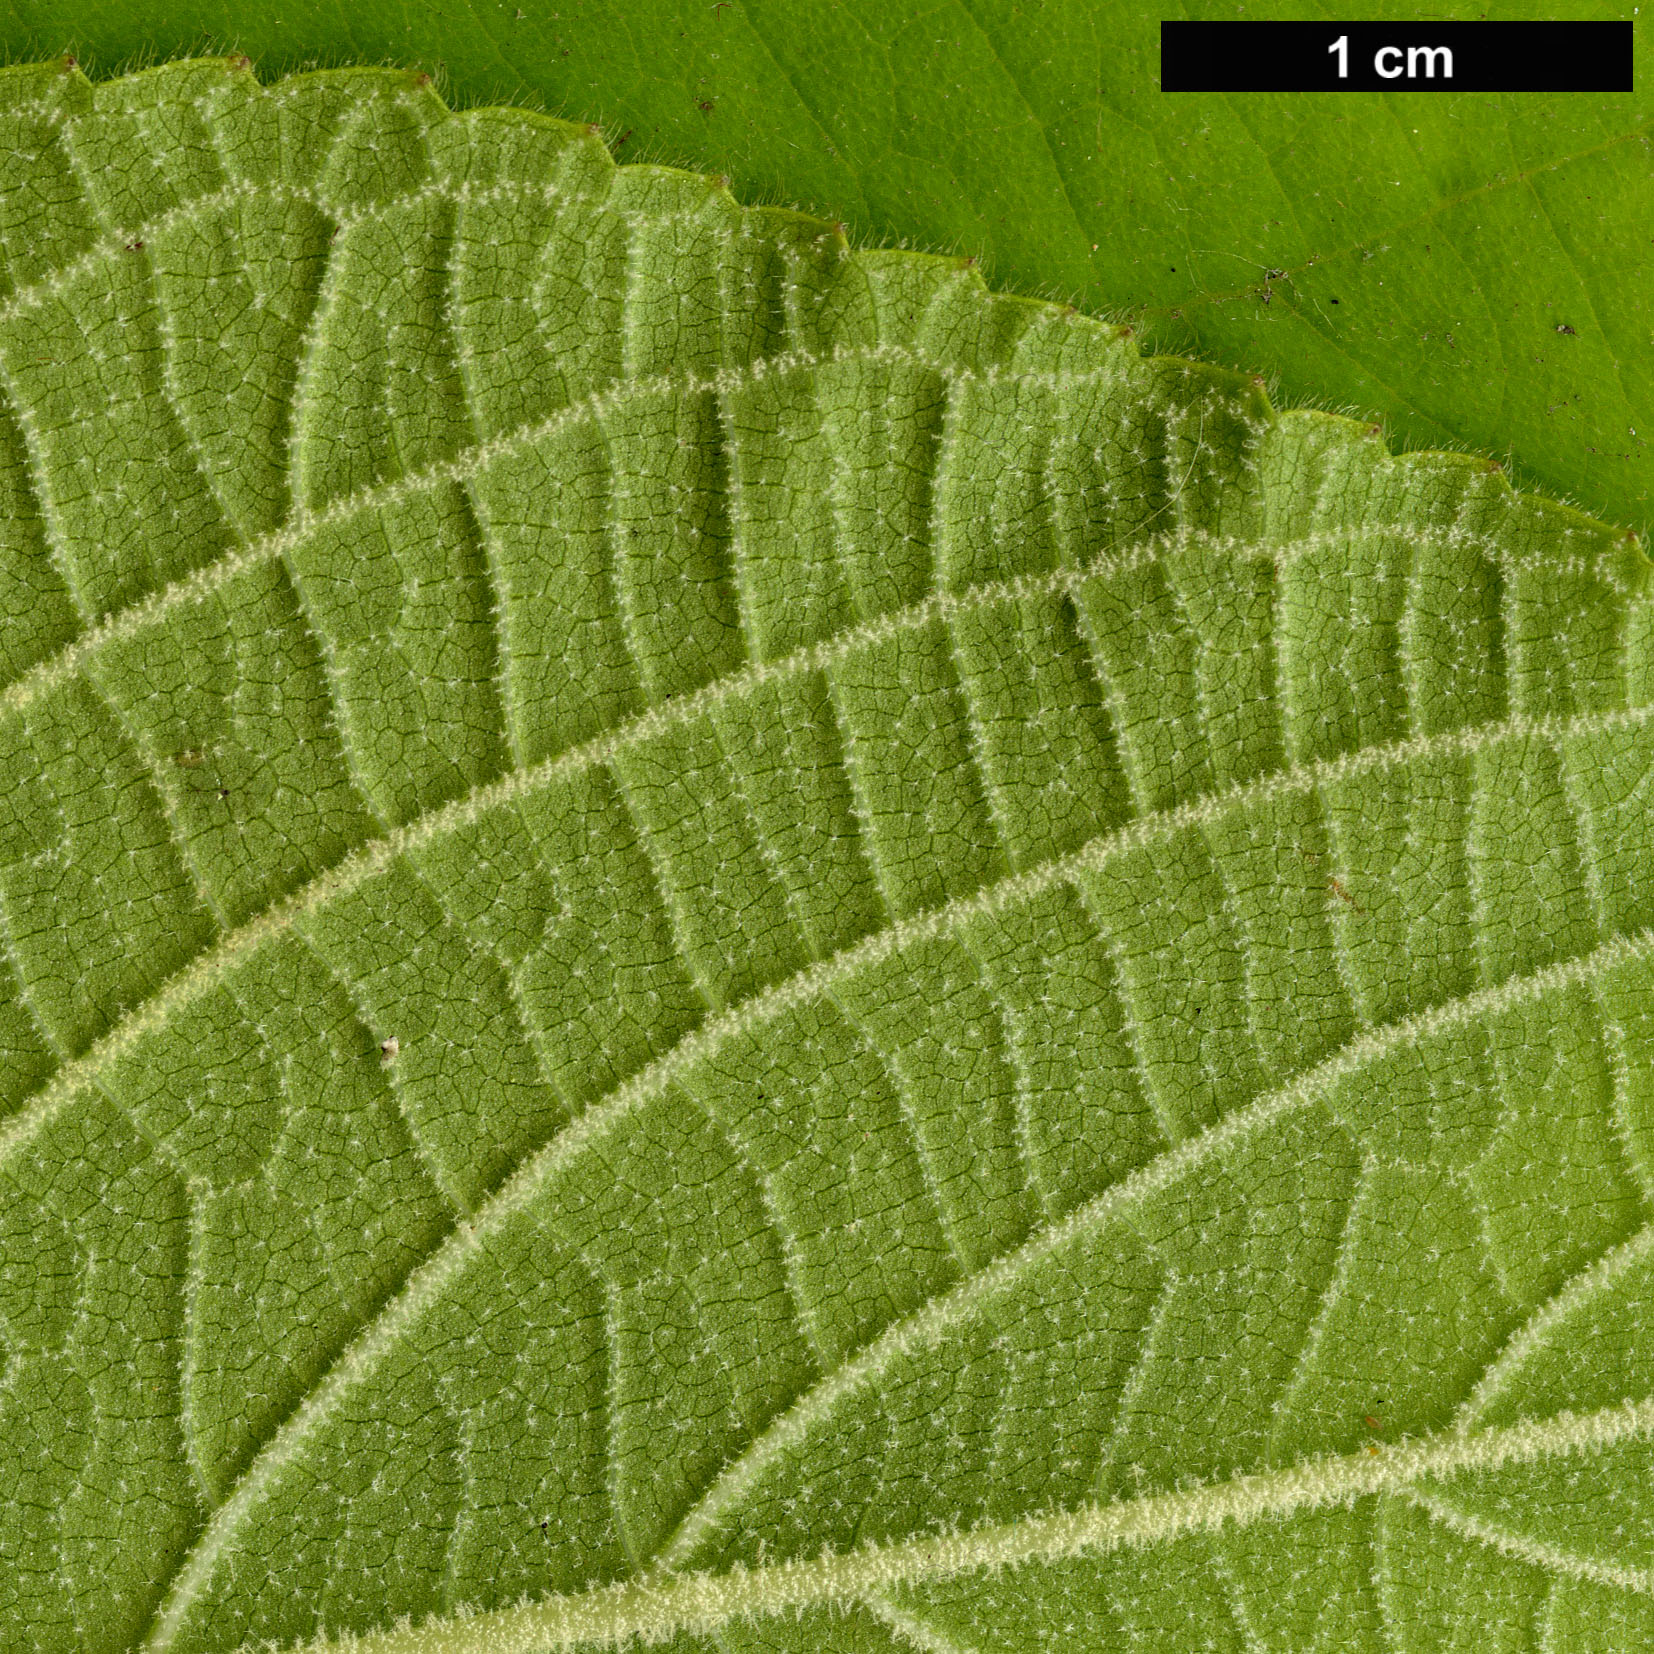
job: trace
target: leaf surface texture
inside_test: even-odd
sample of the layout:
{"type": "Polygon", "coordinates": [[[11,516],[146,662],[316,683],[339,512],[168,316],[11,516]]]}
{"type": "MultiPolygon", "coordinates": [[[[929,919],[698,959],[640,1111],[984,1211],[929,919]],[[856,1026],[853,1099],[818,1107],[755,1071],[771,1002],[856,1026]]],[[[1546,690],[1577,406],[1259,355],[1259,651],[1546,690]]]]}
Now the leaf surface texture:
{"type": "MultiPolygon", "coordinates": [[[[483,0],[309,0],[301,27],[276,0],[7,0],[0,8],[0,51],[21,62],[69,50],[104,73],[199,49],[206,38],[252,55],[266,79],[323,62],[398,62],[430,70],[457,104],[526,102],[573,119],[600,120],[617,155],[728,176],[739,199],[790,203],[849,224],[853,240],[978,255],[990,283],[1136,319],[1162,348],[1267,373],[1288,399],[1374,413],[1408,446],[1447,445],[1511,455],[1532,483],[1646,530],[1654,520],[1654,241],[1638,229],[1654,216],[1649,95],[1645,91],[1592,95],[1399,92],[1331,100],[1291,94],[1162,96],[1157,49],[1162,17],[1233,18],[1230,0],[1062,0],[938,0],[919,8],[869,0],[594,0],[553,8],[483,0]]],[[[1565,15],[1631,24],[1634,80],[1646,90],[1654,65],[1638,6],[1575,0],[1565,15]]],[[[1497,21],[1557,18],[1556,0],[1499,0],[1497,21]]],[[[1276,0],[1268,15],[1324,23],[1332,13],[1313,0],[1276,0]]],[[[1361,16],[1416,22],[1417,5],[1369,0],[1361,16]]],[[[1488,17],[1485,4],[1441,0],[1433,19],[1488,17]]]]}
{"type": "Polygon", "coordinates": [[[1638,1647],[1651,1637],[1651,1317],[1654,598],[1639,545],[1461,455],[1392,456],[1368,426],[1272,409],[1255,381],[1141,353],[1127,334],[1062,309],[991,296],[966,262],[850,250],[829,225],[736,204],[706,178],[614,163],[592,133],[516,112],[449,113],[419,77],[356,71],[260,85],[237,64],[205,59],[94,87],[57,64],[0,77],[0,490],[0,751],[0,1625],[18,1648],[221,1650],[362,1636],[362,1650],[500,1651],[655,1637],[682,1651],[1638,1647]]]}

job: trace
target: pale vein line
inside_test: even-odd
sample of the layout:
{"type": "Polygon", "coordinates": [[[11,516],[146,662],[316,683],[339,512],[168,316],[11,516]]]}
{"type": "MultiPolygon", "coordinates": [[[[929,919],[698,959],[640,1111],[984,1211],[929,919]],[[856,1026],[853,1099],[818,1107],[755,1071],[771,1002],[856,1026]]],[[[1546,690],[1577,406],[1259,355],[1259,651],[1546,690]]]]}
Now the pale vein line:
{"type": "MultiPolygon", "coordinates": [[[[862,646],[878,643],[907,628],[922,628],[934,618],[1036,591],[1060,591],[1096,574],[1106,577],[1116,564],[1106,558],[1089,568],[990,584],[956,596],[935,593],[910,608],[874,620],[775,661],[750,664],[693,692],[651,707],[589,741],[526,770],[514,772],[357,848],[350,856],[223,938],[120,1020],[94,1046],[64,1066],[0,1128],[0,1161],[15,1140],[26,1134],[31,1117],[46,1117],[77,1083],[163,1018],[167,1003],[185,1004],[212,986],[212,978],[271,936],[288,930],[305,913],[351,891],[402,854],[456,829],[560,776],[605,761],[634,741],[646,740],[765,683],[823,669],[862,646]]],[[[1136,548],[1126,561],[1154,554],[1153,548],[1136,548]]]]}
{"type": "MultiPolygon", "coordinates": [[[[631,1640],[714,1634],[731,1623],[923,1585],[981,1571],[1049,1564],[1172,1542],[1184,1536],[1244,1527],[1384,1495],[1411,1496],[1420,1479],[1483,1472],[1604,1450],[1654,1434],[1654,1400],[1471,1435],[1444,1433],[1386,1451],[1318,1457],[1279,1471],[1246,1474],[1200,1487],[849,1552],[757,1567],[630,1582],[479,1614],[305,1644],[298,1654],[538,1654],[582,1644],[616,1646],[631,1640]]],[[[1543,1565],[1565,1568],[1646,1591],[1654,1582],[1640,1571],[1615,1569],[1542,1546],[1543,1565]]]]}
{"type": "Polygon", "coordinates": [[[1164,1190],[1189,1170],[1310,1103],[1336,1080],[1397,1048],[1545,995],[1654,950],[1654,932],[1644,932],[1634,939],[1617,938],[1582,958],[1477,992],[1357,1038],[1318,1065],[1156,1158],[1072,1213],[888,1329],[783,1413],[725,1470],[663,1548],[655,1567],[663,1573],[683,1565],[770,1463],[806,1437],[844,1395],[902,1355],[924,1344],[1028,1268],[1164,1190]]]}
{"type": "MultiPolygon", "coordinates": [[[[619,751],[768,681],[827,668],[857,648],[972,607],[1032,593],[1069,590],[1112,569],[1112,559],[1102,565],[1021,577],[956,595],[939,593],[910,608],[777,660],[752,665],[689,694],[658,704],[612,730],[526,771],[514,772],[373,841],[211,947],[125,1016],[90,1048],[63,1067],[0,1127],[0,1161],[63,1106],[77,1088],[142,1036],[213,987],[217,979],[268,939],[293,929],[306,914],[354,890],[396,860],[565,775],[606,761],[619,751]]],[[[1468,756],[1504,738],[1570,739],[1620,728],[1635,729],[1654,721],[1654,705],[1563,719],[1518,717],[1439,735],[1418,736],[1271,773],[1137,819],[1061,858],[892,925],[729,1012],[762,1021],[766,1004],[780,994],[789,1005],[818,974],[885,957],[909,943],[945,933],[957,922],[1035,897],[1079,872],[1168,833],[1213,822],[1232,809],[1255,806],[1295,791],[1331,786],[1350,777],[1439,755],[1468,756]]],[[[1137,548],[1127,558],[1143,557],[1151,548],[1137,548]]]]}
{"type": "MultiPolygon", "coordinates": [[[[891,1329],[811,1391],[726,1470],[663,1551],[651,1578],[687,1558],[774,1457],[803,1435],[856,1385],[905,1350],[923,1343],[1045,1256],[1163,1188],[1187,1170],[1304,1104],[1335,1079],[1401,1045],[1551,993],[1654,951],[1654,932],[1616,939],[1580,959],[1487,989],[1360,1038],[1277,1093],[1268,1094],[1155,1161],[891,1329]]],[[[427,1259],[282,1425],[209,1520],[177,1576],[144,1647],[167,1649],[243,1520],[353,1387],[364,1380],[479,1254],[486,1240],[532,1203],[552,1179],[645,1099],[728,1037],[748,1032],[756,1021],[806,999],[822,976],[869,949],[864,945],[781,985],[696,1032],[576,1121],[531,1158],[427,1259]]]]}
{"type": "Polygon", "coordinates": [[[307,205],[342,227],[381,221],[393,214],[439,195],[467,205],[512,197],[539,198],[550,206],[568,192],[555,183],[500,179],[486,186],[440,177],[369,206],[344,207],[316,190],[273,180],[257,182],[237,181],[215,191],[204,192],[134,226],[108,231],[52,274],[17,289],[0,307],[0,328],[49,300],[62,298],[79,278],[123,252],[130,241],[157,241],[201,216],[259,198],[292,201],[307,205]]]}
{"type": "Polygon", "coordinates": [[[1334,1314],[1349,1283],[1359,1239],[1359,1228],[1374,1167],[1372,1159],[1367,1157],[1353,1179],[1334,1260],[1315,1309],[1308,1320],[1305,1335],[1291,1373],[1271,1405],[1275,1418],[1267,1439],[1268,1450],[1273,1454],[1284,1445],[1283,1434],[1303,1391],[1311,1383],[1315,1362],[1323,1347],[1334,1314]]]}
{"type": "Polygon", "coordinates": [[[1654,1567],[1636,1569],[1583,1556],[1577,1552],[1521,1534],[1478,1515],[1459,1510],[1444,1498],[1418,1487],[1406,1487],[1404,1496],[1449,1530],[1554,1575],[1560,1575],[1573,1580],[1603,1584],[1645,1595],[1654,1595],[1654,1567]]]}
{"type": "MultiPolygon", "coordinates": [[[[51,657],[34,665],[0,693],[0,715],[22,708],[70,676],[85,657],[108,641],[129,638],[174,608],[225,585],[246,568],[283,556],[312,535],[358,514],[367,514],[440,486],[471,483],[496,461],[512,457],[588,418],[600,420],[617,408],[653,396],[730,395],[766,378],[844,363],[883,361],[923,362],[949,382],[978,377],[970,371],[932,362],[902,347],[881,344],[819,356],[798,349],[709,376],[669,374],[646,380],[617,379],[539,420],[528,422],[423,469],[343,497],[314,512],[299,510],[288,522],[111,614],[51,657]]],[[[1066,387],[1116,376],[1120,363],[1106,360],[1087,373],[1045,376],[1066,387]]],[[[1374,528],[1371,532],[1416,533],[1420,530],[1402,524],[1374,528]]]]}
{"type": "Polygon", "coordinates": [[[883,1592],[875,1590],[865,1593],[860,1599],[861,1605],[905,1643],[922,1654],[977,1654],[977,1650],[944,1636],[919,1617],[893,1600],[883,1592]]]}
{"type": "MultiPolygon", "coordinates": [[[[172,1004],[186,1004],[211,987],[214,974],[227,969],[269,937],[290,930],[305,913],[349,892],[405,854],[563,776],[606,761],[632,742],[644,740],[768,682],[824,670],[853,651],[958,612],[1012,598],[1074,590],[1090,578],[1107,578],[1119,569],[1176,548],[1156,543],[1077,569],[1064,569],[979,587],[960,594],[935,593],[911,607],[876,619],[774,661],[751,664],[693,692],[652,706],[593,739],[526,770],[513,772],[357,847],[349,856],[221,939],[140,1004],[128,1011],[97,1043],[65,1065],[0,1126],[0,1162],[33,1121],[48,1117],[75,1086],[147,1029],[162,1023],[172,1004]]],[[[1404,747],[1372,748],[1324,764],[1330,779],[1341,766],[1369,758],[1379,763],[1413,757],[1404,747]]],[[[1626,717],[1640,723],[1654,711],[1607,714],[1600,728],[1626,717]]],[[[1209,538],[1214,549],[1269,554],[1256,548],[1233,548],[1225,538],[1209,538]]],[[[1439,742],[1451,743],[1466,732],[1423,740],[1421,755],[1439,742]]],[[[1495,739],[1504,726],[1484,726],[1482,734],[1495,739]]],[[[1148,829],[1158,817],[1149,815],[1131,825],[1148,829]]],[[[1289,784],[1295,770],[1271,777],[1289,784]]],[[[1318,536],[1298,543],[1307,548],[1318,536]]]]}
{"type": "Polygon", "coordinates": [[[1551,1339],[1557,1326],[1602,1293],[1612,1290],[1622,1277],[1654,1252],[1654,1224],[1650,1224],[1582,1269],[1553,1294],[1506,1341],[1460,1406],[1457,1422],[1460,1428],[1469,1428],[1500,1397],[1507,1384],[1529,1358],[1551,1339]]]}
{"type": "MultiPolygon", "coordinates": [[[[78,277],[122,250],[128,240],[162,237],[176,225],[261,192],[269,197],[302,201],[343,227],[383,218],[420,201],[439,196],[465,206],[514,197],[539,200],[549,207],[569,193],[564,185],[543,180],[532,183],[502,178],[487,186],[474,186],[468,181],[439,176],[413,190],[371,207],[343,208],[311,189],[267,182],[256,186],[241,181],[178,205],[137,226],[109,234],[52,275],[17,291],[0,309],[0,327],[49,298],[55,298],[67,291],[78,277]]],[[[1123,345],[1130,339],[1130,330],[1082,317],[1096,328],[1100,342],[1123,345]]],[[[571,148],[591,136],[570,124],[568,142],[571,148]]],[[[30,411],[20,399],[13,397],[20,421],[26,424],[30,411]]],[[[1049,376],[1022,374],[1023,378],[1038,379],[1049,376]]],[[[1272,418],[1279,421],[1285,414],[1275,411],[1272,418]]],[[[990,369],[988,377],[997,377],[998,368],[990,369]]]]}

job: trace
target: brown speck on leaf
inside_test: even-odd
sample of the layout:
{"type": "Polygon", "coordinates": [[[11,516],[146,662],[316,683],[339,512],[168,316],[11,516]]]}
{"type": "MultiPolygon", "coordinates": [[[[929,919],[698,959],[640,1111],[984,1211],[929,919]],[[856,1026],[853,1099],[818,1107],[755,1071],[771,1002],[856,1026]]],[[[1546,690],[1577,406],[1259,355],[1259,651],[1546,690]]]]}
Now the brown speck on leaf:
{"type": "Polygon", "coordinates": [[[1338,878],[1333,877],[1328,880],[1328,888],[1354,911],[1358,913],[1365,911],[1344,886],[1338,878]]]}
{"type": "Polygon", "coordinates": [[[1570,336],[1577,336],[1576,331],[1573,327],[1565,323],[1557,323],[1554,330],[1558,333],[1570,336]]]}
{"type": "Polygon", "coordinates": [[[137,252],[143,250],[144,246],[144,242],[140,239],[124,244],[124,250],[131,252],[137,252]]]}
{"type": "Polygon", "coordinates": [[[615,140],[613,147],[617,151],[626,144],[634,134],[634,129],[628,129],[615,140]]]}
{"type": "Polygon", "coordinates": [[[1374,1429],[1380,1428],[1380,1420],[1372,1415],[1368,1415],[1363,1419],[1367,1426],[1374,1429]]]}
{"type": "Polygon", "coordinates": [[[696,108],[704,114],[708,114],[712,113],[715,107],[715,100],[702,98],[696,100],[696,108]]]}
{"type": "Polygon", "coordinates": [[[394,1035],[380,1042],[379,1049],[382,1063],[387,1066],[393,1062],[399,1053],[399,1041],[394,1035]]]}

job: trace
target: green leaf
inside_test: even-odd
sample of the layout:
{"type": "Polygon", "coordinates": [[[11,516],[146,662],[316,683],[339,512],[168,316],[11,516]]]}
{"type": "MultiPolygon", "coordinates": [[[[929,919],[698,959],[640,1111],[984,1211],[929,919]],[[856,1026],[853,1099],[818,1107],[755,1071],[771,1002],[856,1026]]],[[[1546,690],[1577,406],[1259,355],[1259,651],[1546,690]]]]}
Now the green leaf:
{"type": "MultiPolygon", "coordinates": [[[[525,100],[574,119],[602,120],[618,154],[726,175],[739,199],[785,201],[845,222],[856,239],[975,254],[991,283],[1129,317],[1167,348],[1267,374],[1292,401],[1372,410],[1408,445],[1461,445],[1511,456],[1536,483],[1645,528],[1654,523],[1654,240],[1637,228],[1654,220],[1648,95],[1163,96],[1158,89],[1159,7],[1142,0],[942,0],[918,8],[871,0],[589,0],[558,8],[506,0],[314,0],[299,10],[283,0],[0,0],[0,46],[25,59],[71,49],[102,70],[217,43],[252,55],[264,75],[336,62],[394,62],[426,68],[459,104],[525,100]]],[[[1634,22],[1636,82],[1646,89],[1654,73],[1637,8],[1595,0],[1504,0],[1497,17],[1598,17],[1634,22]]],[[[1417,5],[1367,0],[1336,15],[1417,18],[1417,5]]],[[[1277,0],[1269,15],[1325,19],[1325,5],[1277,0]]],[[[1228,0],[1184,0],[1182,16],[1233,16],[1228,0]]],[[[1477,19],[1488,6],[1453,0],[1431,15],[1477,19]]]]}
{"type": "Polygon", "coordinates": [[[1370,425],[1272,409],[1255,381],[1140,351],[1122,331],[1060,308],[990,296],[969,262],[850,250],[834,229],[665,169],[618,168],[593,134],[520,112],[449,113],[419,76],[352,71],[261,86],[235,62],[198,61],[95,87],[59,64],[0,77],[0,524],[0,766],[0,1625],[8,1649],[202,1651],[360,1635],[361,1654],[494,1654],[653,1637],[679,1650],[1634,1648],[1654,1639],[1654,1293],[1654,862],[1654,589],[1639,544],[1459,454],[1390,455],[1370,425]]]}

